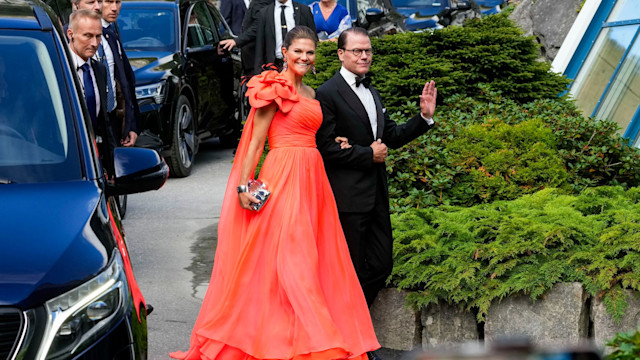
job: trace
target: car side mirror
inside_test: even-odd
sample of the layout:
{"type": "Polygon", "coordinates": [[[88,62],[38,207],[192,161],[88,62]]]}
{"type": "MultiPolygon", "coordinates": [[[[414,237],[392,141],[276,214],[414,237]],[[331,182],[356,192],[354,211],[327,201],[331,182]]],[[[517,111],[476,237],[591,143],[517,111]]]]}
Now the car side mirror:
{"type": "Polygon", "coordinates": [[[114,149],[114,162],[115,176],[113,181],[108,181],[106,192],[108,196],[113,196],[137,193],[153,190],[157,190],[163,186],[169,174],[169,169],[163,158],[154,150],[134,147],[119,147],[114,149]]]}
{"type": "Polygon", "coordinates": [[[379,21],[384,17],[384,13],[382,9],[376,8],[368,8],[365,13],[365,17],[368,23],[371,24],[379,21]]]}

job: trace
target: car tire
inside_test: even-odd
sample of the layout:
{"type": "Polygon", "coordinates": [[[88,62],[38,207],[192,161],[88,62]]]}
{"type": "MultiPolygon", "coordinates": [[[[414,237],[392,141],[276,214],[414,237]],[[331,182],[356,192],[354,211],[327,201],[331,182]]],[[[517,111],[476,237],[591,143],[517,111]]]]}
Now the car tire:
{"type": "Polygon", "coordinates": [[[128,199],[126,194],[124,195],[120,195],[115,198],[118,209],[119,214],[121,219],[124,219],[126,214],[127,209],[127,205],[128,199]]]}
{"type": "Polygon", "coordinates": [[[172,122],[173,127],[172,134],[172,144],[170,152],[170,165],[171,175],[177,177],[185,177],[190,175],[197,150],[197,139],[195,122],[191,105],[188,98],[184,95],[180,95],[177,104],[172,122]]]}

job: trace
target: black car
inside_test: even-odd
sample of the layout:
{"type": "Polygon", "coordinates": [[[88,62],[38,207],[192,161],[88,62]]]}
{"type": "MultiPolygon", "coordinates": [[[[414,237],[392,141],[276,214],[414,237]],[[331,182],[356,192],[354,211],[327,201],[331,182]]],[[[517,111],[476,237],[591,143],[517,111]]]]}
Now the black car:
{"type": "Polygon", "coordinates": [[[239,54],[220,50],[218,46],[220,41],[234,36],[217,9],[206,0],[183,0],[173,1],[153,0],[149,1],[123,1],[118,23],[123,44],[135,73],[136,81],[136,94],[142,115],[140,128],[151,132],[143,134],[142,145],[145,141],[145,135],[158,134],[162,142],[163,155],[170,159],[171,174],[180,177],[189,176],[200,140],[214,136],[219,137],[223,145],[234,146],[237,142],[245,114],[242,96],[240,78],[242,68],[239,54]]]}
{"type": "Polygon", "coordinates": [[[0,0],[0,249],[0,359],[147,359],[147,308],[135,280],[117,207],[114,200],[115,196],[161,188],[168,175],[168,167],[159,154],[153,150],[137,148],[117,148],[114,154],[115,174],[107,181],[98,153],[98,139],[94,136],[83,94],[59,21],[50,8],[38,0],[0,0]]]}

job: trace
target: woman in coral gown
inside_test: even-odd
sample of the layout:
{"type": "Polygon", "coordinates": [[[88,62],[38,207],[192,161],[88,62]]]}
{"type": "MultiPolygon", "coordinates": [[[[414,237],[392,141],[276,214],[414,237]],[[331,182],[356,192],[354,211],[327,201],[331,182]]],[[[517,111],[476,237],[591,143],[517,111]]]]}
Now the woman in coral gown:
{"type": "Polygon", "coordinates": [[[239,144],[223,202],[218,232],[218,242],[211,280],[192,334],[189,351],[169,354],[176,359],[283,359],[310,360],[333,359],[367,359],[367,353],[380,347],[376,339],[367,305],[350,258],[347,245],[339,221],[335,200],[325,172],[322,158],[316,147],[315,135],[322,122],[321,108],[312,89],[302,83],[302,77],[315,63],[315,35],[311,29],[301,26],[289,31],[282,46],[287,67],[282,72],[266,71],[249,81],[247,94],[252,107],[239,144]],[[271,191],[271,197],[259,211],[251,210],[250,203],[259,201],[247,192],[237,192],[238,185],[245,185],[252,178],[268,133],[270,150],[258,175],[271,191]]]}

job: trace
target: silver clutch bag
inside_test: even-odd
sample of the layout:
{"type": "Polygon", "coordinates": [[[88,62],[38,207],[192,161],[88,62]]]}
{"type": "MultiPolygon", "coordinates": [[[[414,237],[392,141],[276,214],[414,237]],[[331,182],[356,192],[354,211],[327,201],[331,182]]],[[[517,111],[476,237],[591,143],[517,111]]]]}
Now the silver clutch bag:
{"type": "Polygon", "coordinates": [[[255,180],[251,179],[248,184],[248,192],[260,201],[259,203],[252,203],[251,206],[254,211],[259,211],[264,205],[269,198],[271,193],[263,182],[259,180],[255,180]]]}

